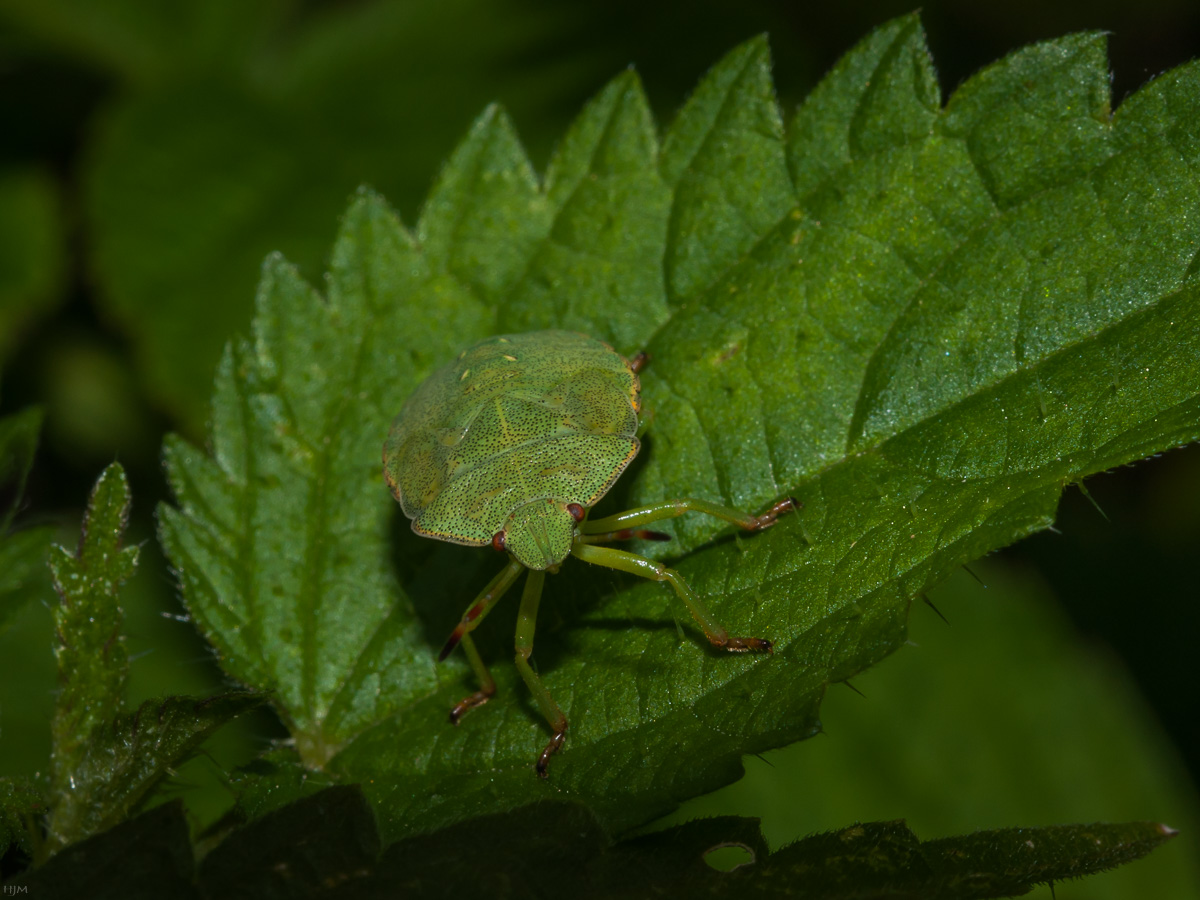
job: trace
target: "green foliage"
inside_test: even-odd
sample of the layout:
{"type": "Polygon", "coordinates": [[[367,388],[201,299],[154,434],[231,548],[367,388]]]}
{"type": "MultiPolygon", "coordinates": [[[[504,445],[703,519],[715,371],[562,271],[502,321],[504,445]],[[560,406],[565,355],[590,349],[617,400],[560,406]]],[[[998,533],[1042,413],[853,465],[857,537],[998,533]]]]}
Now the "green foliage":
{"type": "MultiPolygon", "coordinates": [[[[529,109],[549,105],[588,66],[534,53],[570,16],[538,17],[536,34],[510,16],[520,0],[293,9],[288,3],[179,5],[2,0],[3,16],[112,74],[122,85],[81,168],[94,276],[135,339],[153,390],[194,426],[210,359],[245,310],[245,284],[267,246],[283,248],[264,265],[251,338],[229,344],[218,371],[208,451],[170,437],[165,453],[178,507],[161,506],[160,535],[181,580],[189,610],[231,677],[270,696],[291,736],[236,775],[239,805],[205,835],[197,866],[180,804],[151,807],[165,779],[221,724],[259,702],[260,694],[156,698],[131,709],[120,586],[134,571],[138,547],[123,547],[130,495],[123,469],[111,466],[96,485],[78,552],[52,551],[59,676],[48,781],[0,780],[0,846],[6,871],[35,862],[20,884],[50,896],[434,896],[500,892],[777,896],[1003,896],[1135,858],[1171,835],[1155,824],[999,830],[920,843],[902,822],[875,823],[814,836],[770,853],[754,822],[726,818],[625,837],[683,800],[736,778],[742,757],[817,733],[824,692],[904,644],[911,600],[968,561],[1049,524],[1064,484],[1200,436],[1196,65],[1165,74],[1111,112],[1103,39],[1083,34],[1023,49],[962,84],[944,107],[917,19],[906,16],[870,34],[790,117],[776,103],[765,39],[741,44],[710,72],[670,126],[659,130],[636,74],[622,72],[579,114],[539,179],[505,111],[489,107],[449,159],[411,231],[373,190],[361,189],[341,221],[322,294],[310,287],[345,190],[365,174],[405,208],[453,111],[430,87],[520,53],[523,73],[493,85],[529,109]],[[638,549],[673,561],[729,627],[775,640],[773,659],[714,654],[665,588],[569,562],[547,595],[534,661],[572,724],[547,784],[532,777],[545,726],[507,662],[515,602],[488,619],[479,646],[498,676],[500,695],[453,729],[447,709],[474,686],[463,660],[433,661],[464,605],[499,566],[496,556],[414,537],[382,484],[378,455],[392,415],[433,368],[483,335],[551,327],[580,329],[630,352],[646,348],[644,450],[607,502],[622,506],[691,494],[754,511],[789,493],[805,507],[765,534],[741,538],[696,515],[668,524],[674,543],[638,549]],[[474,45],[446,20],[471,18],[474,45]]],[[[0,182],[0,230],[21,222],[0,261],[0,344],[61,286],[55,192],[24,178],[0,182]]],[[[0,477],[18,488],[0,523],[0,628],[33,593],[46,530],[11,531],[41,420],[29,411],[0,422],[0,477]]],[[[1011,693],[1051,695],[1071,674],[1035,669],[1003,679],[1011,693]]],[[[910,786],[921,767],[895,746],[884,761],[857,765],[910,786]]],[[[120,431],[109,408],[78,394],[75,405],[120,431]]],[[[1081,765],[1055,785],[1108,781],[1081,765]]],[[[892,703],[905,728],[931,734],[892,703]]]]}
{"type": "Polygon", "coordinates": [[[134,896],[359,898],[366,897],[548,897],[561,895],[565,885],[582,898],[687,896],[798,897],[831,900],[869,897],[988,898],[1025,894],[1036,884],[1077,877],[1138,858],[1174,835],[1171,830],[1156,824],[1065,826],[975,832],[971,836],[921,842],[902,822],[864,824],[808,838],[769,854],[753,820],[728,817],[698,821],[655,835],[614,843],[586,807],[552,801],[482,818],[394,844],[382,852],[371,809],[356,787],[331,788],[244,827],[204,858],[194,879],[182,815],[177,805],[167,805],[72,848],[21,884],[53,896],[73,896],[70,889],[87,885],[91,896],[115,896],[118,884],[134,896]],[[727,872],[713,867],[713,860],[728,846],[740,849],[741,863],[727,872]],[[129,869],[115,871],[110,859],[121,859],[129,869]]]}
{"type": "MultiPolygon", "coordinates": [[[[252,341],[234,341],[217,371],[210,454],[172,438],[165,453],[179,508],[161,508],[161,539],[179,572],[189,609],[233,678],[269,690],[296,746],[244,778],[247,808],[261,812],[301,793],[305,768],[366,785],[386,842],[547,796],[585,802],[608,831],[622,832],[738,775],[740,757],[814,734],[823,692],[902,645],[910,599],[969,561],[1050,524],[1064,484],[1200,436],[1200,318],[1194,262],[1200,241],[1200,201],[1195,182],[1200,67],[1167,72],[1110,114],[1103,37],[1085,33],[1022,50],[968,80],[942,109],[919,24],[911,16],[878,29],[836,67],[785,128],[773,96],[765,41],[740,46],[708,74],[658,147],[636,76],[619,75],[569,129],[540,186],[503,113],[486,111],[448,162],[411,235],[376,195],[361,191],[342,221],[323,298],[277,255],[264,265],[252,341]],[[646,347],[647,448],[616,491],[633,502],[696,494],[749,510],[791,493],[805,508],[760,537],[717,540],[712,522],[680,520],[668,552],[725,623],[776,641],[773,659],[720,657],[692,632],[678,639],[674,600],[664,588],[567,566],[552,582],[535,659],[572,727],[547,784],[531,776],[542,727],[512,672],[496,667],[500,695],[452,729],[445,713],[471,686],[461,660],[434,668],[434,653],[465,603],[498,565],[494,557],[407,534],[379,476],[379,450],[391,416],[433,367],[484,334],[553,326],[585,329],[628,353],[646,347]]],[[[508,656],[500,614],[482,630],[485,659],[508,656]]]]}
{"type": "Polygon", "coordinates": [[[71,771],[74,789],[62,791],[51,823],[51,850],[83,835],[96,834],[125,820],[145,803],[154,789],[182,761],[190,757],[218,727],[263,702],[261,696],[248,693],[229,693],[205,699],[170,697],[146,701],[134,711],[118,715],[113,721],[91,733],[85,753],[71,771]]]}
{"type": "Polygon", "coordinates": [[[136,567],[138,547],[122,547],[132,497],[123,468],[115,462],[98,479],[85,516],[79,546],[74,554],[57,545],[52,548],[50,566],[60,601],[54,609],[60,691],[51,728],[53,745],[50,785],[50,810],[41,857],[122,822],[146,800],[151,789],[220,725],[262,701],[254,694],[227,694],[205,700],[177,697],[148,701],[132,714],[124,710],[128,663],[122,631],[123,614],[118,604],[120,588],[136,567]]]}
{"type": "Polygon", "coordinates": [[[755,820],[726,817],[700,820],[663,832],[614,844],[586,810],[561,803],[549,803],[504,814],[490,816],[431,835],[402,841],[387,849],[375,875],[363,888],[380,890],[385,885],[406,896],[441,897],[500,894],[515,879],[511,896],[552,896],[563,883],[577,884],[580,897],[735,896],[741,898],[809,897],[814,898],[889,897],[964,898],[1004,897],[1025,893],[1035,885],[1094,872],[1140,857],[1174,835],[1171,830],[1152,823],[980,831],[969,836],[922,842],[901,822],[869,823],[809,837],[769,854],[755,820]],[[725,847],[741,850],[731,871],[716,871],[713,858],[725,847]],[[473,846],[473,866],[461,866],[463,845],[473,846]],[[532,858],[540,861],[535,867],[521,864],[532,858]]]}
{"type": "Polygon", "coordinates": [[[116,463],[98,478],[84,520],[79,544],[75,554],[56,544],[51,551],[50,568],[60,600],[54,611],[58,643],[55,649],[61,689],[51,730],[55,749],[52,788],[70,798],[85,792],[75,786],[74,777],[94,732],[116,718],[124,702],[128,662],[121,626],[123,616],[117,600],[121,587],[137,566],[138,547],[121,547],[127,522],[131,497],[124,470],[116,463]]]}

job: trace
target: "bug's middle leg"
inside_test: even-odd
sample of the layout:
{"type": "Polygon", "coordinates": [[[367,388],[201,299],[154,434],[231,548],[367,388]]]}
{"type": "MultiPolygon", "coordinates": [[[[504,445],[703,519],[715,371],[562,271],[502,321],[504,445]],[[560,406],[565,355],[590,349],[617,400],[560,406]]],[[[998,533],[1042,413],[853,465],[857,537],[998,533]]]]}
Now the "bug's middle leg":
{"type": "Polygon", "coordinates": [[[536,767],[538,776],[545,779],[550,757],[561,748],[565,740],[568,723],[565,716],[538,675],[533,669],[529,662],[533,650],[536,619],[546,572],[530,570],[521,600],[515,639],[515,664],[530,691],[533,695],[541,713],[553,732],[553,736],[540,755],[536,767]]]}
{"type": "Polygon", "coordinates": [[[656,581],[669,583],[714,646],[733,652],[773,652],[773,645],[768,639],[753,637],[734,637],[716,620],[699,597],[677,571],[635,554],[609,547],[604,547],[577,541],[571,551],[573,555],[585,561],[626,572],[656,581]]]}
{"type": "MultiPolygon", "coordinates": [[[[609,536],[605,533],[629,532],[643,525],[683,515],[688,512],[699,512],[739,526],[747,531],[759,531],[771,527],[779,517],[798,508],[799,504],[794,498],[787,497],[773,504],[764,514],[756,516],[700,498],[685,498],[670,500],[633,509],[599,519],[586,521],[579,527],[585,543],[602,543],[609,536]]],[[[657,534],[652,531],[648,534],[630,534],[639,537],[657,534]]]]}

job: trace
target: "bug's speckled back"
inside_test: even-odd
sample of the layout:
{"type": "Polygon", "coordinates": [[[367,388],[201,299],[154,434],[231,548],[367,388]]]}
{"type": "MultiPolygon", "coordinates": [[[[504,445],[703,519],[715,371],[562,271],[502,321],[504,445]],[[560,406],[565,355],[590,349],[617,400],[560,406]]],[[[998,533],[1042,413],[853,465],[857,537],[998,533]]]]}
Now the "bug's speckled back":
{"type": "Polygon", "coordinates": [[[387,481],[417,533],[458,543],[477,545],[488,543],[517,507],[537,499],[557,499],[589,507],[599,500],[639,451],[636,435],[640,384],[628,361],[604,342],[573,332],[547,331],[491,337],[464,351],[455,361],[435,371],[419,386],[393,422],[384,450],[384,468],[387,481]]]}

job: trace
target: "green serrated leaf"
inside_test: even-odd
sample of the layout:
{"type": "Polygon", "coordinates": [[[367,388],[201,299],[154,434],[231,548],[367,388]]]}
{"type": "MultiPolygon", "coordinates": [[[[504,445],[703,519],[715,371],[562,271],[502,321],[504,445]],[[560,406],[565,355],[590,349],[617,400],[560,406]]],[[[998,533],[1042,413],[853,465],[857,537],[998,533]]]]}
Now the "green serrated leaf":
{"type": "Polygon", "coordinates": [[[929,898],[986,898],[1018,896],[1035,886],[1100,871],[1143,856],[1176,834],[1171,828],[1154,823],[1075,825],[989,831],[931,841],[920,841],[902,822],[861,824],[836,832],[806,838],[770,855],[762,866],[752,866],[729,873],[731,881],[739,877],[765,889],[761,896],[777,896],[773,886],[803,878],[812,897],[907,896],[929,898]]]}
{"type": "Polygon", "coordinates": [[[231,782],[236,791],[238,800],[235,813],[239,821],[253,821],[282,808],[297,800],[310,797],[318,792],[337,785],[337,781],[330,774],[306,768],[292,748],[275,747],[233,772],[231,782]]]}
{"type": "Polygon", "coordinates": [[[139,548],[121,547],[132,498],[123,468],[115,462],[102,473],[93,490],[84,519],[81,538],[75,554],[58,545],[51,547],[50,568],[60,603],[53,609],[57,639],[55,650],[61,687],[52,724],[53,755],[52,788],[57,795],[71,796],[76,789],[71,777],[83,762],[92,734],[114,720],[123,708],[128,661],[121,629],[123,618],[118,602],[119,587],[134,573],[139,548]]]}
{"type": "Polygon", "coordinates": [[[146,701],[134,712],[124,711],[128,663],[122,631],[123,614],[118,604],[120,588],[136,568],[138,547],[122,547],[132,497],[123,467],[114,462],[99,476],[89,501],[79,545],[74,555],[56,544],[52,549],[50,568],[60,602],[54,609],[60,689],[52,723],[51,813],[47,824],[46,855],[118,824],[131,815],[172,768],[191,755],[214,730],[237,715],[263,702],[259,694],[229,693],[210,698],[170,697],[146,701]]]}
{"type": "Polygon", "coordinates": [[[412,609],[389,562],[391,506],[378,490],[381,442],[375,439],[409,391],[463,340],[485,336],[493,315],[454,278],[433,272],[391,211],[374,195],[364,192],[347,212],[333,257],[329,300],[320,299],[277,257],[268,261],[259,295],[256,346],[235,345],[225,356],[217,378],[212,460],[179,440],[168,441],[165,460],[182,509],[162,508],[162,541],[179,568],[197,622],[218,649],[229,672],[244,683],[270,686],[308,764],[322,766],[346,740],[400,708],[413,690],[423,694],[436,688],[437,675],[412,609]],[[407,314],[395,317],[395,298],[406,297],[407,314]]]}
{"type": "Polygon", "coordinates": [[[921,847],[922,854],[937,877],[941,896],[952,897],[974,896],[983,897],[1010,896],[1026,892],[1033,884],[1054,882],[1103,871],[1140,858],[1178,833],[1166,825],[1148,822],[1121,824],[1066,825],[1037,828],[1016,828],[977,832],[973,835],[924,842],[921,847]]]}
{"type": "Polygon", "coordinates": [[[521,283],[500,308],[498,330],[509,333],[552,327],[578,330],[604,340],[632,355],[669,316],[662,262],[670,211],[670,190],[655,165],[658,149],[651,112],[637,76],[630,70],[614,79],[583,111],[566,134],[548,168],[543,188],[554,226],[533,257],[521,283]]]}
{"type": "Polygon", "coordinates": [[[797,111],[788,134],[788,162],[797,193],[807,207],[821,190],[843,195],[839,174],[860,161],[926,140],[939,115],[940,92],[918,15],[912,14],[883,25],[864,38],[852,52],[843,57],[797,111]]]}
{"type": "MultiPolygon", "coordinates": [[[[621,76],[581,117],[556,164],[555,179],[538,189],[509,126],[491,110],[477,124],[445,169],[412,239],[371,196],[360,197],[347,214],[334,256],[329,297],[321,299],[278,259],[269,260],[258,300],[254,345],[234,343],[215,390],[213,458],[176,440],[167,444],[168,468],[180,509],[162,509],[162,539],[179,571],[189,607],[235,678],[276,691],[276,704],[296,739],[297,761],[364,784],[387,840],[548,796],[582,800],[617,832],[734,778],[742,756],[813,735],[826,686],[877,662],[903,642],[910,599],[963,563],[1049,525],[1063,484],[1200,436],[1200,315],[1193,270],[1200,239],[1193,168],[1200,143],[1200,66],[1167,73],[1128,100],[1111,120],[1102,45],[1093,34],[1054,41],[1018,52],[965,83],[941,110],[916,19],[899,19],[870,36],[829,77],[795,117],[811,140],[785,135],[773,99],[761,40],[736,48],[701,84],[664,143],[645,185],[668,186],[667,227],[644,257],[597,239],[587,277],[572,270],[575,257],[555,246],[559,231],[599,215],[649,241],[662,220],[663,195],[576,206],[585,149],[619,154],[625,167],[650,148],[629,77],[621,76]],[[690,517],[672,529],[677,541],[657,552],[679,556],[679,569],[724,623],[772,639],[774,658],[728,658],[693,633],[677,638],[675,600],[663,587],[568,564],[548,589],[534,660],[572,725],[548,784],[531,775],[545,732],[515,674],[496,665],[499,695],[453,729],[449,706],[473,688],[465,665],[433,666],[433,654],[474,592],[487,582],[494,556],[421,540],[409,533],[380,486],[377,458],[388,421],[431,367],[512,318],[536,326],[588,321],[617,296],[610,334],[644,343],[652,360],[642,375],[647,427],[642,456],[617,489],[637,502],[700,495],[748,510],[794,494],[805,507],[761,536],[714,541],[719,524],[690,517]],[[661,259],[662,294],[653,293],[643,331],[615,285],[661,259]],[[663,322],[655,296],[678,306],[663,322]]],[[[489,662],[508,659],[512,634],[498,612],[477,635],[489,662]]]]}
{"type": "Polygon", "coordinates": [[[137,810],[155,788],[174,768],[190,757],[217,728],[263,702],[263,695],[238,692],[201,699],[190,697],[167,697],[144,701],[135,712],[119,715],[115,720],[92,733],[82,760],[71,770],[72,789],[57,799],[49,837],[52,849],[87,835],[97,834],[126,820],[137,810]]]}
{"type": "Polygon", "coordinates": [[[549,206],[542,194],[509,118],[497,107],[491,107],[482,114],[445,166],[424,207],[416,229],[417,239],[435,272],[450,274],[474,293],[493,303],[508,291],[524,269],[534,248],[544,241],[551,220],[549,206]]]}
{"type": "Polygon", "coordinates": [[[774,95],[766,37],[754,39],[730,52],[702,81],[665,136],[659,169],[674,191],[664,262],[669,292],[676,303],[690,300],[712,286],[785,219],[796,204],[785,158],[783,123],[774,95]]]}

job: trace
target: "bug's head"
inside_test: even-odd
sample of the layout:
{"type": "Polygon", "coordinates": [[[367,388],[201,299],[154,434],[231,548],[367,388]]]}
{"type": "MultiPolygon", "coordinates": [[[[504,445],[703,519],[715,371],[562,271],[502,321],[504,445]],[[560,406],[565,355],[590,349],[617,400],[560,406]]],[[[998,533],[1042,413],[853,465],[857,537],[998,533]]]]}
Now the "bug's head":
{"type": "Polygon", "coordinates": [[[556,571],[559,565],[569,555],[575,536],[576,526],[585,513],[580,505],[552,499],[541,499],[519,506],[507,520],[503,533],[502,547],[529,569],[556,571]]]}

